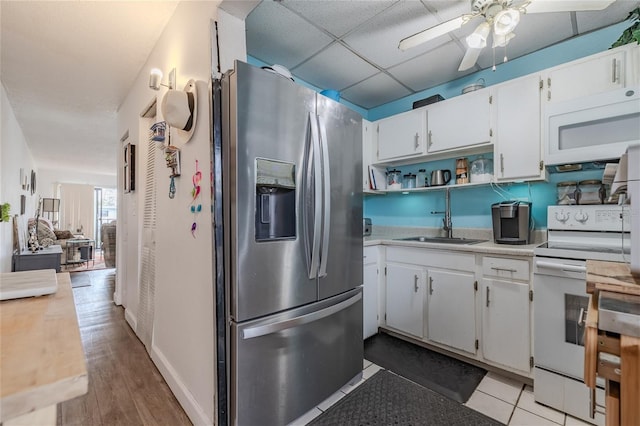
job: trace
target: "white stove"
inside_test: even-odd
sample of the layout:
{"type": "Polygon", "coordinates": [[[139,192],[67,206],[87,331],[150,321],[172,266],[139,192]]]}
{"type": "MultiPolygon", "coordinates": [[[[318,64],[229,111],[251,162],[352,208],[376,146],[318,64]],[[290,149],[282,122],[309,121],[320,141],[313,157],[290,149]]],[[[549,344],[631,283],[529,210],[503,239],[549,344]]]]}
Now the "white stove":
{"type": "MultiPolygon", "coordinates": [[[[628,210],[616,205],[576,205],[572,206],[549,206],[547,214],[547,236],[548,242],[534,249],[534,400],[600,426],[605,419],[600,413],[592,417],[590,410],[590,391],[583,382],[584,360],[584,323],[589,297],[586,291],[586,260],[626,261],[630,247],[628,210]]],[[[603,391],[598,388],[596,400],[603,395],[603,391]]]]}
{"type": "Polygon", "coordinates": [[[562,258],[584,260],[598,260],[624,262],[630,251],[630,228],[628,207],[623,207],[615,205],[574,205],[570,206],[549,206],[547,214],[547,243],[541,245],[534,250],[535,256],[562,258]]]}

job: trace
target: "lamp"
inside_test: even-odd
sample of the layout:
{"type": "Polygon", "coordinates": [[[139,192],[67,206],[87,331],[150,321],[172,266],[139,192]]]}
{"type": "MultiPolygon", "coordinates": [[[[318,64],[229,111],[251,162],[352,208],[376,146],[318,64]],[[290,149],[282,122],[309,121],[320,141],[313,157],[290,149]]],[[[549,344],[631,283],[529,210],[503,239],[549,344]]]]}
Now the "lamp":
{"type": "Polygon", "coordinates": [[[466,37],[466,41],[469,48],[482,48],[486,46],[486,41],[490,31],[490,27],[489,23],[485,21],[480,24],[476,28],[473,33],[466,37]]]}
{"type": "Polygon", "coordinates": [[[50,198],[43,198],[42,201],[42,209],[41,209],[43,213],[47,213],[47,218],[51,220],[52,215],[54,219],[52,222],[54,225],[57,224],[56,213],[58,213],[60,208],[60,199],[50,198]]]}
{"type": "Polygon", "coordinates": [[[160,69],[156,68],[152,68],[150,72],[149,81],[149,87],[154,90],[159,90],[161,86],[168,87],[166,88],[172,89],[175,87],[176,75],[176,70],[174,67],[169,74],[168,79],[168,84],[162,84],[163,73],[160,69]]]}

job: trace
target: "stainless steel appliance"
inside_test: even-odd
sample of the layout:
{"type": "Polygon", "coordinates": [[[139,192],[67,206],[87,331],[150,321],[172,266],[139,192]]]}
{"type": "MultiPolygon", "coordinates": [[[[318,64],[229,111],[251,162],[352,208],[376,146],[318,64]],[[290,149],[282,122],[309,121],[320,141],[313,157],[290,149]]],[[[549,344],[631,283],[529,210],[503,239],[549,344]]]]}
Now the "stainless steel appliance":
{"type": "Polygon", "coordinates": [[[237,61],[235,68],[213,83],[213,135],[214,205],[218,403],[218,425],[284,425],[296,419],[350,381],[361,377],[363,356],[362,295],[362,235],[361,116],[331,100],[280,76],[237,61]]]}
{"type": "MultiPolygon", "coordinates": [[[[561,206],[549,206],[547,214],[548,242],[534,249],[534,395],[536,401],[592,423],[604,424],[604,417],[597,413],[595,419],[590,418],[589,407],[591,394],[583,381],[584,359],[584,322],[588,305],[588,295],[586,291],[586,261],[590,259],[613,261],[621,261],[629,246],[628,223],[628,216],[619,205],[565,205],[561,206]]],[[[604,397],[600,388],[597,393],[597,399],[604,397]]],[[[603,405],[603,399],[596,401],[603,405]]]]}
{"type": "Polygon", "coordinates": [[[450,170],[433,170],[431,173],[431,186],[441,186],[445,185],[449,183],[452,175],[450,170]]]}
{"type": "Polygon", "coordinates": [[[502,201],[504,202],[495,203],[491,205],[494,242],[498,244],[513,244],[518,245],[529,244],[530,238],[531,203],[520,201],[502,201]]]}

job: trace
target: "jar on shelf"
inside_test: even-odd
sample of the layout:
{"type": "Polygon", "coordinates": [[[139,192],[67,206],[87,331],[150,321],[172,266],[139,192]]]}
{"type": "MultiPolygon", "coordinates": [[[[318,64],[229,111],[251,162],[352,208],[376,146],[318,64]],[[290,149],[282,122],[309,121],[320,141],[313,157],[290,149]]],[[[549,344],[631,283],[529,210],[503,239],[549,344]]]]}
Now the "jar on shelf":
{"type": "Polygon", "coordinates": [[[427,179],[427,174],[425,169],[419,169],[419,170],[416,176],[416,188],[420,188],[429,186],[428,185],[427,179]]]}
{"type": "Polygon", "coordinates": [[[577,192],[577,182],[573,181],[564,181],[560,182],[556,185],[557,189],[557,205],[572,205],[577,203],[576,198],[577,192]]]}
{"type": "Polygon", "coordinates": [[[583,180],[578,183],[577,195],[576,198],[577,204],[585,205],[590,204],[603,204],[606,197],[606,191],[604,186],[600,180],[583,180]]]}
{"type": "Polygon", "coordinates": [[[411,189],[416,188],[416,175],[412,173],[409,173],[404,175],[403,184],[403,188],[407,189],[411,189]]]}
{"type": "Polygon", "coordinates": [[[464,184],[469,183],[468,162],[467,158],[460,158],[456,160],[456,179],[455,184],[464,184]]]}
{"type": "Polygon", "coordinates": [[[401,171],[396,169],[392,169],[392,170],[387,171],[387,187],[392,190],[397,189],[401,189],[402,187],[402,176],[401,171]]]}
{"type": "Polygon", "coordinates": [[[493,160],[489,159],[486,159],[480,156],[471,163],[470,178],[470,183],[476,183],[491,182],[493,179],[493,160]]]}

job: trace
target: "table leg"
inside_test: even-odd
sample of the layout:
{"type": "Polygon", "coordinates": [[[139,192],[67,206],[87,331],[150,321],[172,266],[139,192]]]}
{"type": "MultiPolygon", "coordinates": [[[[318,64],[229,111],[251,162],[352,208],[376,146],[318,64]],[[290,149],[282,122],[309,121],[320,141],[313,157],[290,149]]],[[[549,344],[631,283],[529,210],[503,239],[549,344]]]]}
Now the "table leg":
{"type": "Polygon", "coordinates": [[[640,425],[640,338],[623,335],[620,336],[621,349],[621,371],[622,371],[620,383],[621,403],[621,424],[626,425],[640,425]]]}

